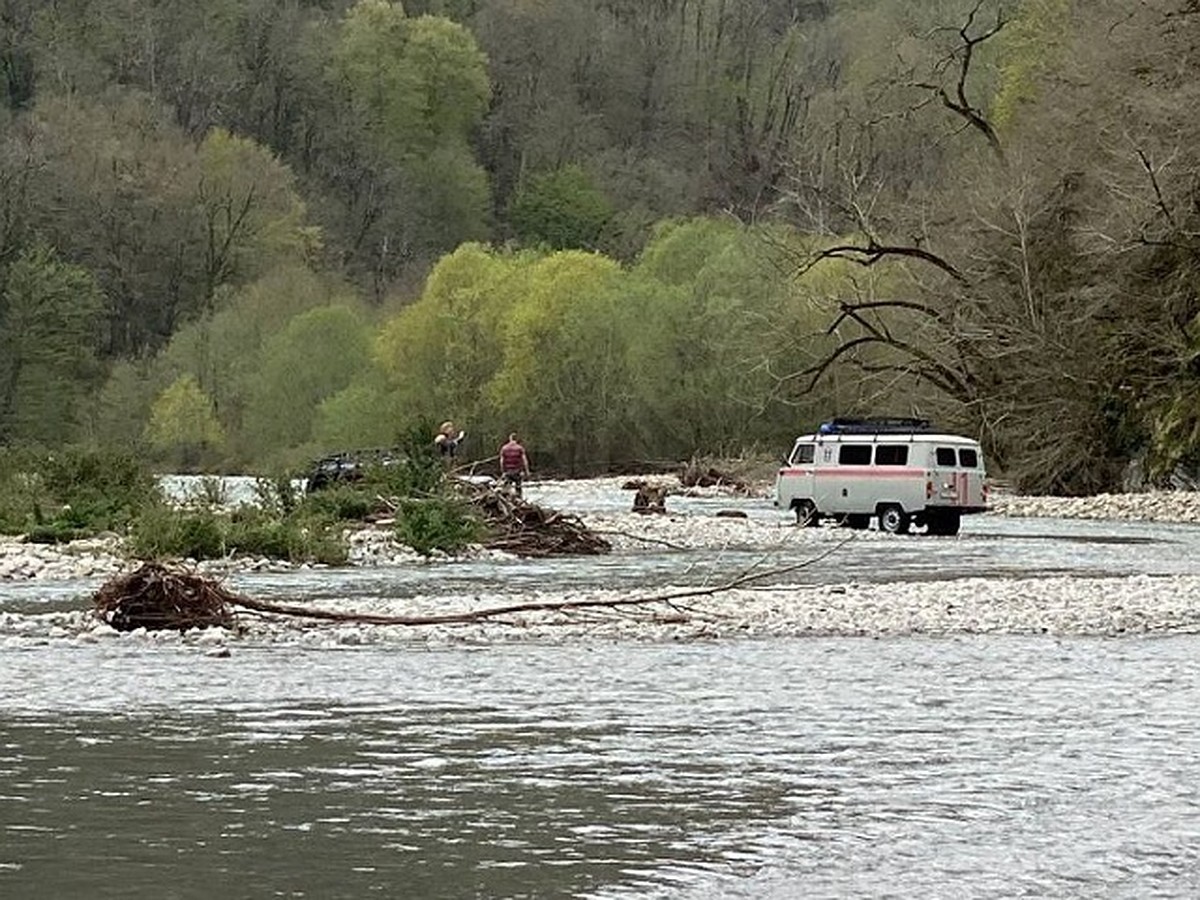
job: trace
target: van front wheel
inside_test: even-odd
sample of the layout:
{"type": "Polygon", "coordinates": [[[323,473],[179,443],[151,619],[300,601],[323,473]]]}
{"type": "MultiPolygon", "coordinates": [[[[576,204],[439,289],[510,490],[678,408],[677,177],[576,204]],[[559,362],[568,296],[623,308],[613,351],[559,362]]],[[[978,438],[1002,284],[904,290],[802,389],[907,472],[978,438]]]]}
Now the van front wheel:
{"type": "Polygon", "coordinates": [[[894,504],[888,504],[880,507],[878,511],[879,526],[882,531],[893,534],[906,534],[909,530],[911,522],[910,516],[906,513],[901,506],[894,504]]]}

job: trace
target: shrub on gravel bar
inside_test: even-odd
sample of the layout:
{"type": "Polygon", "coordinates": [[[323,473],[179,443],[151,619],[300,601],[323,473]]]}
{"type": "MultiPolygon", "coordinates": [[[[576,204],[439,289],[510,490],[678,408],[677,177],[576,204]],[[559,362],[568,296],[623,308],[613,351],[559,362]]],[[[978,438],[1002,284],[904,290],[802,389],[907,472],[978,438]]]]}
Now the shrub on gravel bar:
{"type": "Polygon", "coordinates": [[[107,531],[123,531],[144,507],[159,500],[161,495],[156,477],[131,455],[107,451],[76,449],[49,451],[34,449],[0,448],[0,532],[10,534],[26,533],[32,541],[62,542],[107,531]]]}

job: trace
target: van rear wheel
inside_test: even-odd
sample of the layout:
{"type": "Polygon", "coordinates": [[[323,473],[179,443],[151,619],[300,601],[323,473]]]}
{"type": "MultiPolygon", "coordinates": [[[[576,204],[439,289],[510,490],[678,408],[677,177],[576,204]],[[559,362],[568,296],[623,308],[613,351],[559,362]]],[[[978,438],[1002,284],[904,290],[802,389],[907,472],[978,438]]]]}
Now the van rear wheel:
{"type": "Polygon", "coordinates": [[[886,504],[879,507],[878,512],[879,527],[882,531],[893,534],[907,534],[911,524],[911,517],[898,504],[886,504]]]}
{"type": "Polygon", "coordinates": [[[814,527],[820,524],[820,515],[813,501],[805,499],[797,501],[792,505],[796,515],[797,525],[804,527],[814,527]]]}

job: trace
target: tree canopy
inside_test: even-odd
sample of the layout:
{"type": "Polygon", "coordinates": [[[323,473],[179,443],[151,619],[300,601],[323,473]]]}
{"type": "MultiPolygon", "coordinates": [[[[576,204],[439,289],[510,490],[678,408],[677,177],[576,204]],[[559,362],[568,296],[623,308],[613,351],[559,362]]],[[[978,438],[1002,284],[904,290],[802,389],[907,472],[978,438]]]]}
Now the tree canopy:
{"type": "Polygon", "coordinates": [[[1200,19],[1194,0],[937,0],[669,0],[653,3],[606,0],[322,0],[94,0],[64,3],[6,0],[0,13],[0,443],[118,443],[188,464],[263,468],[350,443],[378,444],[430,420],[462,420],[481,459],[514,427],[562,470],[589,471],[645,460],[780,444],[817,416],[881,411],[927,415],[983,436],[992,459],[1023,489],[1082,492],[1120,487],[1137,470],[1164,484],[1200,469],[1200,334],[1195,55],[1200,19]]]}

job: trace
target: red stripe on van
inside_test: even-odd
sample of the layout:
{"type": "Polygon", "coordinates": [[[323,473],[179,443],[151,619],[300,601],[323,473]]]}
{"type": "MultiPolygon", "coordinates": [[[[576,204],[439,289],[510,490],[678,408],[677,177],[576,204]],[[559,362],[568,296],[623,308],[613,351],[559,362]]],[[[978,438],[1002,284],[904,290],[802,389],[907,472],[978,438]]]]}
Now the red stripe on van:
{"type": "Polygon", "coordinates": [[[779,470],[780,475],[806,476],[804,475],[850,477],[899,477],[908,478],[915,477],[928,478],[928,472],[923,469],[918,469],[895,467],[845,466],[832,465],[812,469],[806,468],[787,468],[779,470]]]}

